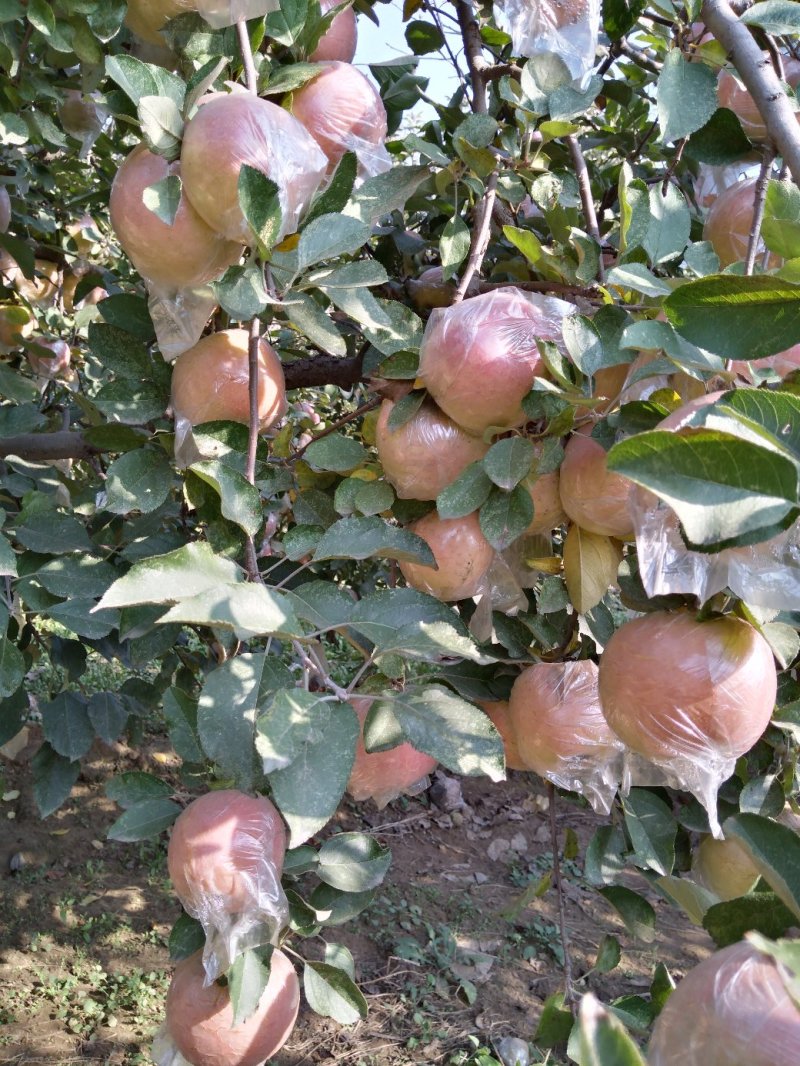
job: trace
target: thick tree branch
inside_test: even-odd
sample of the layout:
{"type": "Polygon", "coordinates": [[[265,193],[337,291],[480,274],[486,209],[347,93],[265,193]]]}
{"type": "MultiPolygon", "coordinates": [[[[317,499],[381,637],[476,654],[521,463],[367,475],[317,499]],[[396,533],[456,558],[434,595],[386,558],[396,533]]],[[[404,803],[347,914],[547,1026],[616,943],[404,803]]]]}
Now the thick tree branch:
{"type": "Polygon", "coordinates": [[[60,431],[49,433],[27,433],[0,439],[0,457],[4,458],[11,455],[33,462],[66,459],[88,459],[100,454],[101,450],[92,446],[80,431],[60,431]]]}
{"type": "Polygon", "coordinates": [[[742,81],[752,96],[761,115],[771,139],[787,164],[796,184],[800,187],[800,131],[793,108],[776,75],[770,57],[763,54],[747,26],[737,18],[727,0],[705,0],[701,14],[702,19],[727,52],[742,81]]]}
{"type": "Polygon", "coordinates": [[[474,16],[470,0],[456,0],[455,5],[472,87],[472,108],[475,113],[486,113],[488,109],[486,94],[486,83],[485,72],[489,65],[482,55],[483,44],[480,34],[480,27],[474,16]]]}
{"type": "Polygon", "coordinates": [[[350,388],[363,379],[363,351],[354,356],[345,358],[326,355],[318,355],[284,364],[284,373],[287,390],[332,384],[342,388],[350,388]]]}

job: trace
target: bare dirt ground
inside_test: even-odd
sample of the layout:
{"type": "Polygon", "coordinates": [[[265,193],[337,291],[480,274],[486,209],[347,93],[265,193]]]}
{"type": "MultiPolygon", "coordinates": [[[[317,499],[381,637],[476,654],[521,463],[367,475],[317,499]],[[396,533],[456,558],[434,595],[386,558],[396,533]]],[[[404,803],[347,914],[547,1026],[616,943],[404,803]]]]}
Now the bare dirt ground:
{"type": "MultiPolygon", "coordinates": [[[[349,1029],[317,1017],[304,1004],[294,1036],[274,1061],[275,1066],[327,1063],[348,1066],[471,1063],[470,1050],[509,1035],[532,1041],[546,997],[562,988],[556,891],[542,882],[552,864],[546,793],[541,782],[530,775],[515,774],[498,786],[484,779],[463,780],[464,805],[447,813],[426,797],[397,801],[379,813],[372,805],[345,804],[330,829],[369,829],[393,850],[392,868],[371,907],[351,924],[328,931],[327,938],[350,947],[370,1009],[368,1019],[349,1029]],[[527,888],[541,884],[542,896],[520,899],[527,888]]],[[[166,874],[166,840],[131,845],[107,841],[105,833],[120,810],[103,795],[104,780],[127,769],[170,770],[170,759],[155,741],[136,756],[104,753],[86,767],[69,803],[44,823],[35,812],[27,766],[4,763],[0,812],[0,1063],[17,1065],[98,1062],[116,1066],[150,1063],[149,1042],[161,1019],[170,970],[166,938],[180,912],[166,874]]],[[[653,943],[632,940],[613,909],[583,880],[580,858],[563,862],[570,955],[580,991],[593,990],[602,1000],[647,993],[657,961],[662,960],[676,978],[711,951],[711,940],[656,894],[648,894],[659,918],[653,943]],[[621,963],[609,973],[588,975],[604,934],[614,934],[622,946],[621,963]]],[[[561,840],[571,827],[582,852],[599,822],[593,814],[559,800],[557,816],[561,840]]],[[[322,941],[293,939],[292,947],[309,957],[321,957],[322,941]]],[[[540,1062],[561,1063],[558,1052],[541,1053],[540,1062]]]]}

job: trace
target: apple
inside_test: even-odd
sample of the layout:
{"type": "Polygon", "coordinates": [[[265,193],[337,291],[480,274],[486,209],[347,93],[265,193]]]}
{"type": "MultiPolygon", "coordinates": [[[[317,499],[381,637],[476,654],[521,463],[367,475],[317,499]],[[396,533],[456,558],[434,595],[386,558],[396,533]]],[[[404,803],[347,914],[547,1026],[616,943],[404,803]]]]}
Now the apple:
{"type": "Polygon", "coordinates": [[[35,319],[28,309],[19,305],[11,304],[0,304],[0,347],[8,351],[22,346],[23,341],[35,331],[37,323],[35,319]]]}
{"type": "Polygon", "coordinates": [[[434,310],[427,323],[420,351],[419,376],[440,408],[468,432],[481,436],[489,427],[512,428],[527,421],[521,404],[537,376],[545,376],[545,367],[540,357],[537,340],[561,341],[562,319],[575,308],[559,299],[528,294],[513,288],[504,288],[467,299],[454,306],[434,310]]]}
{"type": "Polygon", "coordinates": [[[746,361],[737,360],[732,362],[732,369],[749,381],[753,380],[751,369],[765,370],[769,369],[782,378],[800,369],[800,343],[782,352],[774,355],[746,361]]]}
{"type": "Polygon", "coordinates": [[[589,532],[624,539],[633,535],[632,520],[629,511],[629,499],[634,486],[629,479],[607,470],[605,449],[596,441],[583,433],[574,433],[565,447],[565,456],[560,468],[560,493],[563,509],[572,521],[589,532]]]}
{"type": "Polygon", "coordinates": [[[201,951],[178,963],[166,999],[166,1028],[179,1052],[191,1066],[258,1066],[275,1055],[286,1042],[294,1029],[300,1002],[299,981],[289,958],[277,948],[271,955],[269,979],[256,1008],[243,1022],[235,1023],[229,988],[214,981],[206,985],[201,951]]]}
{"type": "Polygon", "coordinates": [[[363,726],[374,698],[368,697],[353,697],[350,702],[358,717],[362,729],[357,744],[354,764],[347,785],[347,792],[356,801],[373,800],[380,809],[402,794],[415,795],[428,785],[428,775],[432,773],[437,764],[434,758],[415,749],[411,744],[406,742],[386,751],[367,753],[363,741],[363,726]]]}
{"type": "MultiPolygon", "coordinates": [[[[357,20],[353,7],[348,7],[336,15],[327,31],[322,36],[315,49],[308,58],[312,62],[337,61],[351,63],[354,57],[357,45],[357,20]]],[[[323,16],[339,4],[342,0],[321,0],[321,12],[323,16]]]]}
{"type": "Polygon", "coordinates": [[[356,67],[344,62],[324,63],[321,73],[292,94],[290,102],[291,113],[308,131],[326,155],[331,170],[348,150],[356,152],[360,161],[369,162],[370,155],[383,145],[387,135],[387,115],[380,95],[369,80],[356,67]]]}
{"type": "Polygon", "coordinates": [[[399,567],[408,585],[444,601],[454,601],[475,596],[481,588],[483,578],[494,556],[494,550],[481,532],[477,512],[459,519],[441,519],[434,510],[407,527],[427,542],[433,553],[438,569],[416,563],[400,561],[399,567]]]}
{"type": "Polygon", "coordinates": [[[741,844],[734,838],[719,840],[709,835],[703,838],[694,855],[692,866],[692,872],[696,880],[712,892],[722,901],[734,899],[746,894],[753,888],[759,879],[760,873],[741,844]]]}
{"type": "Polygon", "coordinates": [[[777,681],[772,652],[766,640],[748,623],[728,615],[699,622],[690,614],[658,611],[625,623],[610,638],[600,660],[600,691],[603,713],[611,728],[633,751],[651,760],[671,761],[675,756],[703,765],[717,759],[735,759],[745,754],[758,741],[769,723],[775,703],[777,681]]]}
{"type": "Polygon", "coordinates": [[[800,1048],[800,1010],[790,995],[784,976],[775,960],[745,940],[715,953],[691,970],[672,993],[656,1021],[647,1054],[648,1066],[786,1066],[797,1061],[800,1048]]]}
{"type": "MultiPolygon", "coordinates": [[[[752,142],[762,142],[768,139],[766,126],[759,110],[750,93],[732,72],[722,69],[718,79],[718,92],[719,106],[727,108],[736,114],[746,135],[752,142]]],[[[786,80],[792,88],[796,88],[800,82],[800,61],[792,57],[784,56],[783,63],[786,80]]],[[[769,62],[768,52],[764,54],[769,62]]]]}
{"type": "Polygon", "coordinates": [[[150,152],[142,143],[127,157],[118,171],[111,188],[110,211],[111,223],[122,247],[144,279],[160,288],[177,291],[210,281],[239,259],[241,252],[240,244],[224,239],[207,225],[194,209],[183,191],[173,225],[167,224],[145,205],[142,194],[148,187],[174,175],[180,176],[180,166],[150,152]]]}
{"type": "MultiPolygon", "coordinates": [[[[719,259],[722,268],[745,259],[753,220],[756,179],[752,178],[732,185],[720,192],[710,207],[704,224],[703,237],[710,242],[719,259]]],[[[781,264],[781,258],[770,252],[768,262],[768,267],[775,267],[781,264]]],[[[760,263],[765,249],[763,241],[759,240],[757,258],[760,263]]]]}
{"type": "Polygon", "coordinates": [[[385,399],[381,406],[375,429],[376,445],[380,461],[387,479],[395,489],[397,496],[402,499],[433,500],[473,462],[482,459],[490,446],[477,437],[471,436],[440,411],[432,401],[426,401],[410,419],[395,431],[389,428],[388,421],[395,406],[393,401],[385,399]]]}
{"type": "Polygon", "coordinates": [[[492,722],[503,740],[505,752],[506,764],[509,769],[523,771],[528,769],[520,753],[510,715],[509,700],[476,700],[478,706],[485,712],[492,722]]]}
{"type": "MultiPolygon", "coordinates": [[[[562,506],[560,494],[560,472],[556,470],[541,474],[533,473],[523,480],[523,484],[530,494],[534,507],[534,517],[526,532],[531,535],[536,534],[548,534],[567,520],[562,506]]],[[[541,447],[537,446],[537,452],[541,453],[541,447]]]]}
{"type": "Polygon", "coordinates": [[[600,767],[616,757],[622,747],[604,719],[600,706],[597,665],[589,659],[556,663],[538,663],[523,670],[512,687],[509,702],[509,718],[521,760],[525,767],[556,783],[572,780],[578,781],[595,767],[600,767]]]}
{"type": "Polygon", "coordinates": [[[62,339],[47,340],[43,338],[32,338],[26,345],[25,353],[34,373],[43,378],[54,378],[62,376],[69,370],[71,359],[71,351],[69,345],[62,339]],[[46,355],[45,352],[51,352],[51,356],[46,355]]]}
{"type": "Polygon", "coordinates": [[[165,42],[158,31],[171,19],[187,11],[196,10],[196,3],[191,0],[128,0],[128,6],[124,24],[142,40],[150,44],[163,46],[165,42]]]}
{"type": "Polygon", "coordinates": [[[293,232],[325,176],[328,161],[313,139],[300,123],[281,107],[246,92],[209,94],[185,127],[181,157],[181,175],[187,198],[207,225],[230,240],[248,244],[252,236],[239,205],[238,182],[242,165],[246,164],[261,171],[278,185],[283,218],[280,235],[293,232]]]}
{"type": "MultiPolygon", "coordinates": [[[[195,346],[179,355],[174,364],[172,382],[172,403],[176,417],[185,419],[192,425],[217,420],[228,420],[249,424],[249,336],[247,330],[235,329],[214,333],[203,338],[195,346]]],[[[286,408],[285,385],[282,366],[276,351],[262,338],[259,343],[258,411],[260,431],[265,431],[282,417],[286,408]]]]}
{"type": "Polygon", "coordinates": [[[176,893],[186,911],[195,917],[260,909],[262,900],[270,901],[278,898],[286,844],[286,831],[279,812],[267,798],[251,796],[236,790],[211,791],[195,800],[183,811],[174,824],[168,848],[168,871],[176,893]]]}

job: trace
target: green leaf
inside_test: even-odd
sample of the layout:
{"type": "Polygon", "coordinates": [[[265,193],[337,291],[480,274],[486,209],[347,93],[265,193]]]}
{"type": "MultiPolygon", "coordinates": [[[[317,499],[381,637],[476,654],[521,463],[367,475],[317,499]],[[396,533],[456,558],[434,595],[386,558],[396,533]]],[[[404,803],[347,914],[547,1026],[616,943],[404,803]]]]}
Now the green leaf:
{"type": "Polygon", "coordinates": [[[68,797],[80,773],[80,763],[60,755],[48,744],[44,744],[32,759],[31,763],[33,778],[33,794],[41,819],[46,818],[61,806],[68,797]]]}
{"type": "Polygon", "coordinates": [[[269,777],[274,799],[290,828],[290,847],[296,847],[305,842],[327,823],[335,812],[341,800],[354,762],[356,745],[361,730],[357,717],[349,704],[324,704],[320,702],[315,709],[317,721],[300,753],[288,767],[273,772],[269,777]]]}
{"type": "Polygon", "coordinates": [[[257,716],[278,690],[290,687],[293,679],[286,666],[273,656],[260,652],[240,655],[230,659],[207,675],[198,704],[197,727],[200,740],[207,757],[216,762],[225,775],[233,778],[239,788],[250,789],[255,779],[255,745],[257,716]]]}
{"type": "Polygon", "coordinates": [[[54,700],[42,707],[42,722],[45,738],[59,755],[72,760],[78,759],[87,753],[94,739],[95,733],[88,715],[87,701],[82,697],[68,690],[57,695],[54,700]]]}
{"type": "Polygon", "coordinates": [[[421,20],[412,20],[406,24],[405,37],[408,46],[415,55],[424,55],[437,51],[445,45],[445,38],[440,28],[432,23],[421,20]]]}
{"type": "Polygon", "coordinates": [[[280,0],[278,10],[270,10],[267,16],[265,26],[267,36],[288,47],[294,44],[304,27],[308,14],[308,0],[280,0]]]}
{"type": "MultiPolygon", "coordinates": [[[[641,263],[626,263],[609,271],[606,279],[607,283],[626,290],[632,290],[654,298],[668,295],[673,291],[671,286],[664,280],[657,277],[641,263]]],[[[566,321],[571,322],[579,316],[574,316],[566,321]]]]}
{"type": "Polygon", "coordinates": [[[27,17],[32,26],[48,39],[56,32],[56,20],[51,4],[46,0],[28,0],[27,9],[27,17]]]}
{"type": "Polygon", "coordinates": [[[481,531],[492,546],[498,551],[503,551],[524,534],[534,518],[534,507],[530,493],[522,485],[517,485],[510,493],[494,487],[480,510],[479,517],[481,531]]]}
{"type": "Polygon", "coordinates": [[[726,838],[731,834],[744,849],[762,876],[782,901],[796,916],[800,916],[800,836],[791,829],[772,820],[756,814],[742,813],[727,819],[723,827],[726,838]]]}
{"type": "Polygon", "coordinates": [[[800,342],[800,287],[773,276],[738,277],[732,274],[697,279],[676,289],[665,301],[663,307],[669,321],[681,335],[699,347],[728,359],[753,359],[778,353],[800,342]]]}
{"type": "Polygon", "coordinates": [[[244,265],[234,265],[228,268],[220,279],[211,283],[211,288],[216,298],[225,311],[235,320],[245,322],[260,315],[265,311],[269,299],[265,284],[262,270],[252,261],[244,265]]]}
{"type": "Polygon", "coordinates": [[[359,260],[332,268],[322,268],[308,277],[308,284],[313,285],[330,295],[339,289],[349,289],[386,284],[389,280],[387,272],[381,264],[373,260],[359,260]]]}
{"type": "Polygon", "coordinates": [[[656,265],[675,258],[683,252],[689,241],[691,222],[690,212],[683,194],[673,185],[669,183],[666,193],[659,184],[649,190],[649,222],[642,244],[652,263],[656,265]]]}
{"type": "Polygon", "coordinates": [[[45,588],[54,595],[61,597],[74,596],[92,598],[101,595],[108,587],[118,573],[116,568],[105,561],[86,555],[70,555],[51,559],[36,571],[36,579],[45,588]]]}
{"type": "Polygon", "coordinates": [[[467,466],[454,482],[440,492],[436,502],[438,514],[443,519],[450,519],[464,517],[479,509],[485,502],[493,489],[492,482],[486,472],[482,461],[476,461],[467,466]]]}
{"type": "Polygon", "coordinates": [[[127,722],[129,715],[128,709],[116,693],[106,691],[93,693],[89,700],[88,715],[95,733],[103,740],[110,744],[120,736],[127,722]]]}
{"type": "Polygon", "coordinates": [[[433,555],[427,543],[415,534],[391,524],[382,518],[372,517],[346,517],[338,520],[328,529],[320,542],[314,555],[316,561],[338,558],[353,559],[364,559],[374,557],[391,558],[433,566],[435,562],[433,555]]]}
{"type": "Polygon", "coordinates": [[[391,862],[391,851],[366,834],[351,832],[338,834],[327,839],[320,848],[318,856],[319,862],[316,872],[322,881],[342,891],[356,893],[365,892],[378,887],[383,881],[391,862]]]}
{"type": "Polygon", "coordinates": [[[700,129],[710,120],[718,106],[716,86],[717,73],[703,62],[691,62],[677,46],[668,52],[659,76],[656,93],[659,122],[663,140],[669,142],[680,140],[700,129]]]}
{"type": "Polygon", "coordinates": [[[619,963],[621,959],[621,949],[617,938],[606,933],[601,940],[598,949],[596,961],[592,969],[594,972],[602,974],[612,971],[619,963]]]}
{"type": "Polygon", "coordinates": [[[749,25],[758,26],[768,33],[778,35],[797,35],[800,31],[800,11],[793,0],[763,0],[759,7],[747,10],[740,16],[741,21],[749,25]]]}
{"type": "Polygon", "coordinates": [[[128,514],[133,511],[148,513],[160,507],[169,496],[173,481],[173,470],[170,461],[161,449],[151,448],[141,448],[127,453],[111,463],[107,472],[105,509],[117,514],[128,514]]]}
{"type": "Polygon", "coordinates": [[[137,107],[141,97],[157,95],[159,90],[159,82],[151,66],[125,54],[106,56],[105,66],[107,75],[115,81],[137,107]]]}
{"type": "Polygon", "coordinates": [[[227,973],[228,985],[233,1011],[233,1026],[242,1025],[256,1010],[270,977],[272,946],[253,949],[247,949],[237,956],[227,973]]]}
{"type": "Polygon", "coordinates": [[[345,893],[325,884],[319,884],[310,897],[311,905],[316,909],[318,914],[324,914],[324,926],[335,926],[348,923],[370,905],[375,895],[374,890],[362,893],[345,893]]]}
{"type": "Polygon", "coordinates": [[[238,199],[243,215],[256,239],[261,255],[267,257],[280,237],[282,225],[282,215],[278,185],[259,170],[243,162],[238,179],[238,199]]]}
{"type": "Polygon", "coordinates": [[[418,187],[431,173],[430,167],[423,165],[393,167],[387,172],[368,178],[356,189],[343,209],[343,214],[349,216],[371,226],[381,218],[393,212],[404,208],[407,200],[411,197],[418,187]]]}
{"type": "Polygon", "coordinates": [[[731,111],[725,108],[719,108],[705,125],[690,135],[684,154],[698,162],[713,166],[727,166],[741,159],[751,151],[752,147],[737,116],[731,111]]]}
{"type": "Polygon", "coordinates": [[[357,438],[346,436],[338,431],[310,443],[304,454],[305,460],[313,470],[346,473],[362,465],[368,456],[366,450],[357,438]]]}
{"type": "Polygon", "coordinates": [[[389,733],[386,722],[388,716],[398,724],[406,740],[419,751],[429,754],[448,769],[467,776],[486,775],[493,781],[504,780],[505,762],[502,742],[488,717],[484,713],[449,690],[435,684],[424,687],[410,686],[402,692],[384,692],[371,706],[364,727],[365,747],[373,748],[373,740],[389,733]]]}
{"type": "Polygon", "coordinates": [[[124,842],[132,842],[154,838],[172,825],[181,812],[181,807],[170,799],[162,798],[154,798],[140,801],[129,808],[112,824],[107,833],[109,839],[124,842]]]}
{"type": "Polygon", "coordinates": [[[630,934],[646,943],[651,943],[655,937],[655,912],[650,903],[639,894],[630,889],[617,885],[609,885],[597,890],[614,908],[618,912],[630,934]]]}
{"type": "Polygon", "coordinates": [[[687,438],[671,432],[657,430],[640,434],[614,446],[608,454],[607,467],[648,488],[662,499],[676,512],[691,544],[699,548],[758,541],[773,535],[778,525],[794,519],[798,497],[797,467],[789,460],[766,449],[726,434],[708,430],[698,430],[687,438]]]}
{"type": "MultiPolygon", "coordinates": [[[[329,214],[336,214],[342,211],[348,202],[353,190],[358,168],[358,161],[355,152],[346,151],[340,160],[333,175],[313,201],[305,217],[306,225],[319,216],[329,214]]],[[[300,64],[294,64],[288,69],[293,69],[304,65],[300,64]]]]}
{"type": "Polygon", "coordinates": [[[646,0],[605,0],[602,7],[603,26],[610,39],[614,41],[618,40],[629,32],[637,22],[640,15],[646,6],[646,0]]]}
{"type": "Polygon", "coordinates": [[[553,1048],[566,1042],[574,1024],[574,1018],[571,1011],[565,1008],[565,1003],[563,993],[555,993],[548,997],[544,1004],[534,1036],[534,1040],[537,1045],[546,1048],[553,1048]]]}
{"type": "Polygon", "coordinates": [[[258,489],[249,483],[245,477],[234,468],[219,460],[206,460],[194,464],[188,469],[216,491],[220,498],[220,507],[222,516],[237,525],[249,536],[255,536],[262,524],[263,516],[261,499],[258,489]]]}
{"type": "Polygon", "coordinates": [[[344,356],[347,351],[346,341],[323,308],[308,294],[293,291],[280,306],[290,324],[324,352],[338,356],[344,356]]]}
{"type": "Polygon", "coordinates": [[[118,612],[114,610],[98,610],[94,598],[75,596],[61,603],[48,607],[46,612],[49,617],[63,625],[77,635],[90,639],[99,639],[109,634],[117,626],[119,619],[118,612]]]}
{"type": "Polygon", "coordinates": [[[263,773],[268,774],[288,766],[299,755],[321,716],[326,722],[330,711],[324,705],[320,710],[319,703],[325,704],[326,699],[323,695],[296,688],[280,689],[257,718],[255,744],[256,750],[261,760],[263,773]]]}
{"type": "Polygon", "coordinates": [[[637,858],[649,868],[662,875],[670,875],[675,861],[675,840],[677,832],[677,825],[670,809],[660,797],[644,788],[633,788],[623,802],[626,824],[637,858]]]}
{"type": "Polygon", "coordinates": [[[307,62],[297,62],[271,70],[266,88],[262,90],[262,95],[267,96],[287,93],[299,88],[306,84],[320,73],[323,69],[320,64],[307,62]]]}
{"type": "Polygon", "coordinates": [[[138,771],[130,771],[118,775],[109,780],[105,786],[105,793],[107,797],[125,809],[129,808],[140,802],[150,799],[167,798],[173,794],[173,788],[167,782],[150,774],[138,771]]]}
{"type": "Polygon", "coordinates": [[[532,265],[542,258],[543,251],[541,243],[533,231],[506,225],[503,228],[503,232],[506,237],[525,257],[532,265]]]}
{"type": "Polygon", "coordinates": [[[600,1005],[590,992],[582,998],[579,1016],[580,1044],[580,1058],[581,1066],[647,1066],[637,1046],[625,1029],[621,1021],[600,1005]]]}
{"type": "Polygon", "coordinates": [[[357,219],[341,214],[325,214],[316,218],[303,229],[297,248],[297,269],[301,272],[321,261],[356,252],[366,243],[371,233],[371,226],[357,219]]]}
{"type": "Polygon", "coordinates": [[[26,672],[26,664],[22,654],[14,643],[4,636],[0,641],[0,698],[10,697],[20,687],[26,672]]]}
{"type": "Polygon", "coordinates": [[[359,481],[353,498],[356,510],[366,516],[378,515],[389,510],[395,500],[395,494],[391,485],[384,481],[359,481]]]}
{"type": "Polygon", "coordinates": [[[786,259],[792,259],[800,256],[800,190],[790,181],[769,180],[768,184],[761,233],[767,248],[786,259]]]}
{"type": "Polygon", "coordinates": [[[197,703],[178,688],[174,687],[165,692],[163,700],[163,712],[168,726],[170,741],[179,757],[189,763],[199,763],[204,759],[197,735],[197,703]]]}
{"type": "Polygon", "coordinates": [[[178,962],[190,956],[205,946],[205,935],[201,923],[183,912],[174,924],[169,936],[169,957],[171,962],[178,962]]]}
{"type": "Polygon", "coordinates": [[[22,512],[22,522],[16,528],[16,540],[25,547],[42,554],[64,554],[74,552],[89,552],[92,546],[81,522],[73,516],[47,508],[37,513],[22,512]]]}
{"type": "Polygon", "coordinates": [[[458,268],[468,255],[471,242],[471,232],[463,220],[457,214],[448,220],[443,229],[439,244],[443,280],[447,281],[454,276],[458,268]]]}
{"type": "Polygon", "coordinates": [[[169,175],[143,190],[142,198],[145,206],[167,225],[172,226],[180,206],[182,191],[181,181],[179,175],[169,175]]]}
{"type": "Polygon", "coordinates": [[[244,580],[244,572],[234,563],[215,555],[206,542],[191,542],[167,554],[146,559],[134,564],[127,574],[112,584],[99,603],[100,608],[121,607],[147,603],[173,603],[196,596],[206,591],[218,590],[220,585],[233,585],[244,580]]]}
{"type": "Polygon", "coordinates": [[[796,911],[790,910],[774,892],[756,892],[731,900],[712,904],[704,914],[702,924],[718,948],[723,948],[740,941],[746,933],[754,930],[770,937],[778,937],[784,935],[788,929],[796,925],[796,911]]]}
{"type": "Polygon", "coordinates": [[[688,879],[670,875],[656,879],[657,886],[668,899],[682,909],[692,923],[702,927],[705,914],[717,901],[717,897],[712,893],[688,879]]]}
{"type": "Polygon", "coordinates": [[[525,438],[513,436],[501,440],[492,445],[483,461],[484,470],[493,483],[501,489],[509,491],[521,482],[530,472],[535,453],[533,444],[525,438]]]}
{"type": "Polygon", "coordinates": [[[307,961],[304,970],[303,982],[305,995],[310,1007],[318,1014],[324,1017],[331,1017],[341,1025],[351,1025],[366,1017],[368,1009],[366,1000],[349,975],[341,969],[326,963],[307,961]]]}
{"type": "Polygon", "coordinates": [[[170,162],[179,157],[184,124],[178,105],[170,97],[154,95],[141,96],[138,105],[138,111],[144,139],[152,151],[162,156],[170,162]]]}

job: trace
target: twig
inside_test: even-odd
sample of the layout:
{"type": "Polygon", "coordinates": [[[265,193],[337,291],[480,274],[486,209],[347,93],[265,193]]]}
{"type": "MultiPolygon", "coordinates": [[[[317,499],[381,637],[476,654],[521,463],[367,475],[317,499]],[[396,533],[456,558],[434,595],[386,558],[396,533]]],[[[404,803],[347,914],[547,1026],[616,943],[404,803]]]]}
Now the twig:
{"type": "Polygon", "coordinates": [[[744,268],[745,276],[751,275],[754,269],[760,235],[765,209],[765,202],[770,172],[775,153],[771,145],[765,147],[758,178],[755,184],[753,213],[744,268]]]}
{"type": "Polygon", "coordinates": [[[590,177],[585,159],[576,136],[572,134],[565,138],[573,163],[578,183],[580,196],[588,231],[600,247],[598,259],[598,279],[602,282],[604,278],[604,270],[602,256],[602,241],[592,194],[590,177]]]}
{"type": "Polygon", "coordinates": [[[617,44],[620,53],[641,67],[641,68],[657,75],[661,73],[662,65],[651,59],[641,50],[631,45],[625,40],[621,40],[617,44]]]}
{"type": "Polygon", "coordinates": [[[251,45],[245,19],[240,19],[235,22],[247,88],[252,94],[257,94],[257,77],[251,45]]]}
{"type": "Polygon", "coordinates": [[[488,66],[482,54],[483,45],[480,35],[479,25],[474,16],[470,0],[456,0],[455,5],[472,87],[472,110],[476,113],[486,113],[488,109],[486,95],[485,70],[488,66]]]}
{"type": "Polygon", "coordinates": [[[304,670],[317,677],[321,684],[335,695],[342,702],[347,702],[349,698],[348,692],[333,680],[318,661],[313,658],[298,641],[292,641],[293,649],[303,666],[304,670]]]}
{"type": "Polygon", "coordinates": [[[742,81],[754,100],[772,141],[788,165],[795,183],[800,185],[800,134],[794,111],[775,72],[769,55],[764,55],[746,25],[737,18],[727,0],[705,0],[700,16],[729,55],[742,81]]]}
{"type": "Polygon", "coordinates": [[[471,247],[466,267],[457,287],[453,300],[453,304],[458,304],[463,300],[472,279],[476,272],[480,270],[489,243],[491,220],[499,175],[495,170],[488,179],[485,192],[479,209],[480,213],[473,235],[471,247]]]}
{"type": "Polygon", "coordinates": [[[549,816],[551,843],[553,858],[553,879],[557,893],[558,907],[559,929],[563,958],[563,964],[565,984],[565,1002],[570,1008],[574,1008],[574,995],[572,965],[568,939],[564,896],[560,862],[558,828],[556,818],[556,795],[555,786],[548,781],[549,816]]]}

